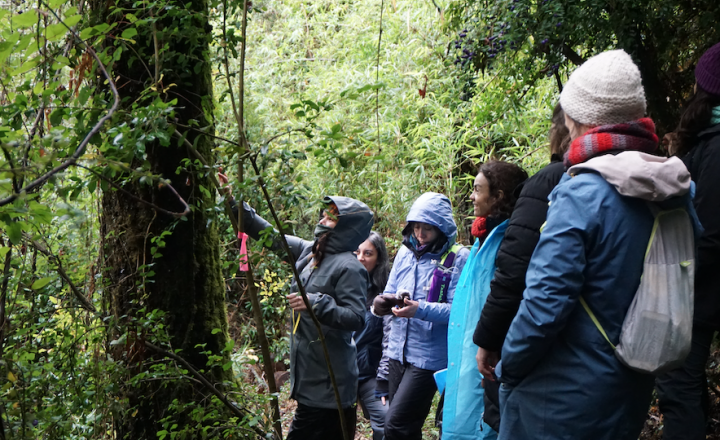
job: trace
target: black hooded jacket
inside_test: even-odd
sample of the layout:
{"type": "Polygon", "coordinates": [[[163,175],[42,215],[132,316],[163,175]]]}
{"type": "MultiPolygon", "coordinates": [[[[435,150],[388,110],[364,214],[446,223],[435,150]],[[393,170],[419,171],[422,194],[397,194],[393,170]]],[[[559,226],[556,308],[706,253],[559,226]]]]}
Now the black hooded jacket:
{"type": "Polygon", "coordinates": [[[697,243],[698,247],[697,261],[695,277],[695,298],[694,319],[695,323],[716,330],[720,330],[720,283],[717,278],[720,268],[720,124],[717,124],[698,134],[698,143],[682,159],[690,172],[692,179],[696,185],[696,191],[693,203],[704,232],[697,243]]]}

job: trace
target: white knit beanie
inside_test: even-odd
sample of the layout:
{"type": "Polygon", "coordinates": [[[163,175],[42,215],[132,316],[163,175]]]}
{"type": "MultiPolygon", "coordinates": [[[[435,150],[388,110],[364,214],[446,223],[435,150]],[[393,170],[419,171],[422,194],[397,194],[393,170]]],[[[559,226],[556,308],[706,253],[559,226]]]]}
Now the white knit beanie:
{"type": "Polygon", "coordinates": [[[628,122],[642,118],[645,114],[646,108],[645,95],[639,70],[630,57],[624,50],[614,50],[604,52],[588,59],[572,73],[560,96],[560,104],[565,113],[578,123],[595,126],[628,122]]]}

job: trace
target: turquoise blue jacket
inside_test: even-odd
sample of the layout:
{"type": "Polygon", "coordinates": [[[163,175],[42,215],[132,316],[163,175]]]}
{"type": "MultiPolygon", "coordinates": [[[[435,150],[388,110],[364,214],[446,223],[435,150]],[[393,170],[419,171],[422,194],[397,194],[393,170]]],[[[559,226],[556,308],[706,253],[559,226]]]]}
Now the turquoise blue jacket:
{"type": "Polygon", "coordinates": [[[482,376],[478,370],[475,357],[479,347],[473,343],[473,333],[490,290],[490,284],[496,268],[495,264],[496,256],[509,222],[508,219],[494,228],[482,244],[476,239],[455,290],[454,305],[451,310],[448,332],[448,363],[443,414],[442,440],[471,440],[491,438],[497,434],[487,425],[482,426],[482,415],[484,411],[483,392],[481,385],[482,376]]]}

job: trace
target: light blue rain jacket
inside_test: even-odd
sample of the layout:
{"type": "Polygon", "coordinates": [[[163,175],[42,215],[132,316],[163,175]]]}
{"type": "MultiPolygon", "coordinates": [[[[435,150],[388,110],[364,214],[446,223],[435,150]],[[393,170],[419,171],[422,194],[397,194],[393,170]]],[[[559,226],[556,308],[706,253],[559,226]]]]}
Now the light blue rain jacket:
{"type": "Polygon", "coordinates": [[[494,439],[498,434],[481,421],[484,410],[483,397],[484,393],[481,383],[483,377],[478,370],[475,356],[479,347],[473,343],[473,333],[490,290],[490,283],[494,276],[496,256],[509,222],[507,219],[492,230],[482,245],[476,240],[463,270],[455,292],[454,305],[451,312],[448,333],[448,363],[443,414],[442,440],[461,440],[494,439]]]}
{"type": "Polygon", "coordinates": [[[423,222],[438,227],[447,238],[447,244],[437,253],[427,253],[418,258],[405,246],[401,247],[395,259],[384,293],[394,293],[404,289],[411,292],[411,299],[419,302],[419,307],[414,318],[399,318],[393,315],[391,322],[386,355],[391,359],[401,362],[405,361],[419,368],[434,371],[445,368],[447,363],[447,331],[450,312],[456,286],[469,252],[466,248],[462,248],[455,257],[454,270],[446,297],[446,302],[439,303],[426,301],[433,273],[441,257],[455,242],[457,230],[453,217],[451,203],[446,196],[436,193],[425,193],[415,201],[407,217],[407,222],[423,222]]]}

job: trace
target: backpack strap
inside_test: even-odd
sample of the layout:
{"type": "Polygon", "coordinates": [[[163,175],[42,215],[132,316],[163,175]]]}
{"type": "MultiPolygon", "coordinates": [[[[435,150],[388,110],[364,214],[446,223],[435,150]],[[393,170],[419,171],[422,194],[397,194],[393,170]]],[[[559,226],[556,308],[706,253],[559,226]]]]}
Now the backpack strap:
{"type": "Polygon", "coordinates": [[[447,269],[449,269],[453,266],[455,258],[460,249],[464,247],[460,244],[456,243],[448,249],[442,256],[440,260],[440,265],[447,269]]]}
{"type": "Polygon", "coordinates": [[[445,297],[451,280],[452,270],[457,254],[463,247],[461,244],[455,243],[443,254],[435,271],[441,271],[442,275],[438,278],[435,274],[430,288],[432,292],[435,288],[440,290],[435,292],[438,294],[436,302],[445,302],[445,297]]]}
{"type": "Polygon", "coordinates": [[[580,301],[583,307],[595,325],[606,340],[614,351],[616,347],[610,340],[603,328],[585,300],[583,296],[580,296],[580,301]]]}

